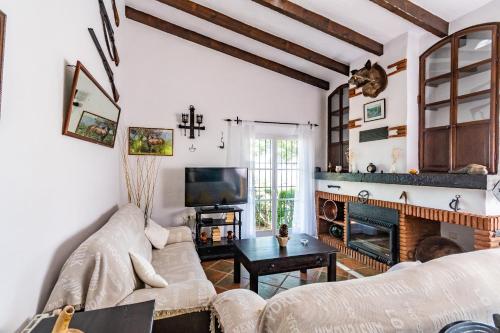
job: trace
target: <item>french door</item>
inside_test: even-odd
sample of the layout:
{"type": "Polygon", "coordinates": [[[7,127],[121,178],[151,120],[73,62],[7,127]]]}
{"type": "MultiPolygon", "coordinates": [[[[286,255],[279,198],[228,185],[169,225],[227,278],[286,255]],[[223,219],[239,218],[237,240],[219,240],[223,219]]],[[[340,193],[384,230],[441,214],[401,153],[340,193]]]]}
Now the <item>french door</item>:
{"type": "Polygon", "coordinates": [[[296,188],[298,183],[298,143],[296,138],[270,137],[255,139],[254,148],[254,168],[252,169],[254,182],[255,214],[257,235],[262,236],[275,234],[281,224],[287,224],[291,231],[293,227],[293,213],[294,209],[296,188]]]}

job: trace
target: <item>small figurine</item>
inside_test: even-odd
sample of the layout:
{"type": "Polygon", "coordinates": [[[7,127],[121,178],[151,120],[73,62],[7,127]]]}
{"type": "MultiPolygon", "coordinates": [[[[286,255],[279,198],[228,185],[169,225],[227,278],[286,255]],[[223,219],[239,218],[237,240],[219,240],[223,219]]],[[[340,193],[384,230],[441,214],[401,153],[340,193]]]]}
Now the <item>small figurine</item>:
{"type": "Polygon", "coordinates": [[[228,231],[227,234],[227,240],[229,241],[231,241],[235,238],[234,237],[233,231],[228,231]]]}
{"type": "Polygon", "coordinates": [[[220,242],[221,240],[221,236],[220,229],[218,227],[214,227],[213,229],[212,227],[212,241],[215,242],[220,242]]]}
{"type": "Polygon", "coordinates": [[[410,169],[409,172],[409,174],[414,175],[418,175],[419,173],[419,171],[415,169],[410,169]]]}
{"type": "Polygon", "coordinates": [[[208,237],[206,232],[202,232],[200,236],[200,241],[203,243],[207,243],[208,241],[208,237]]]}

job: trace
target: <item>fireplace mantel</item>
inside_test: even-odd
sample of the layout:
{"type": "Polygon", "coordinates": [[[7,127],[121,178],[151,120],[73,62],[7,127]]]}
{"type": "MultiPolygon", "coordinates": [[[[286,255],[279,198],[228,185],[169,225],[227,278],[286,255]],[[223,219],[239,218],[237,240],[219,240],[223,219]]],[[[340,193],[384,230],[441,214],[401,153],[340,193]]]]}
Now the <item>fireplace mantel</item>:
{"type": "Polygon", "coordinates": [[[428,173],[416,175],[406,174],[378,173],[338,173],[320,172],[316,174],[316,180],[355,182],[369,183],[390,184],[400,185],[421,186],[470,189],[487,190],[488,176],[484,175],[452,174],[428,173]]]}

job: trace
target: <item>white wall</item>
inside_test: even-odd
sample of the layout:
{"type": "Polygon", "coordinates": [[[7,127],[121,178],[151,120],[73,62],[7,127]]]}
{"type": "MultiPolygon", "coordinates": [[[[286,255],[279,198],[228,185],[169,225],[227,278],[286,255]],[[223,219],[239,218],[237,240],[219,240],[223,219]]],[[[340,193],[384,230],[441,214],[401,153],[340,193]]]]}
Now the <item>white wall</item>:
{"type": "MultiPolygon", "coordinates": [[[[399,126],[407,124],[407,71],[403,71],[388,78],[388,87],[375,98],[366,97],[362,95],[350,98],[350,112],[349,116],[350,120],[361,118],[363,119],[363,114],[364,104],[383,99],[386,99],[386,118],[366,123],[362,120],[358,122],[361,127],[350,130],[349,144],[354,156],[356,167],[360,172],[366,172],[366,168],[369,163],[374,163],[377,167],[378,171],[382,170],[387,173],[391,167],[392,159],[392,152],[394,148],[400,148],[401,154],[397,166],[397,172],[402,173],[407,172],[406,153],[406,138],[397,138],[361,143],[359,141],[359,132],[387,126],[392,127],[399,126]]],[[[407,55],[407,49],[408,35],[405,34],[384,45],[384,54],[380,57],[371,57],[372,64],[377,63],[387,71],[387,66],[398,61],[405,59],[407,55]]],[[[351,64],[351,69],[358,69],[363,67],[368,59],[364,57],[359,59],[351,64]]]]}
{"type": "Polygon", "coordinates": [[[80,59],[93,75],[108,89],[107,79],[96,50],[88,34],[87,27],[94,27],[103,44],[98,1],[78,0],[71,1],[61,0],[26,0],[22,1],[0,0],[0,8],[8,15],[0,130],[1,154],[0,171],[0,260],[3,266],[0,287],[0,333],[15,332],[33,315],[42,309],[63,263],[80,242],[104,223],[107,217],[116,209],[119,198],[118,151],[61,135],[64,111],[67,105],[72,72],[66,67],[80,59]]]}
{"type": "MultiPolygon", "coordinates": [[[[242,119],[295,122],[322,122],[326,103],[323,90],[168,34],[156,30],[133,21],[126,20],[123,27],[126,38],[122,59],[124,71],[121,82],[124,108],[128,111],[122,122],[128,126],[174,128],[174,157],[164,157],[158,181],[158,189],[152,217],[165,225],[182,223],[181,216],[187,211],[184,207],[184,167],[189,166],[225,166],[227,150],[218,149],[222,131],[227,145],[231,144],[227,136],[227,123],[222,120],[238,116],[242,119]],[[190,104],[194,105],[199,113],[203,114],[207,130],[194,140],[184,137],[177,127],[181,113],[187,112],[190,104]],[[187,149],[193,144],[197,150],[192,153],[187,149]]],[[[325,167],[324,128],[317,128],[317,166],[325,167]]]]}

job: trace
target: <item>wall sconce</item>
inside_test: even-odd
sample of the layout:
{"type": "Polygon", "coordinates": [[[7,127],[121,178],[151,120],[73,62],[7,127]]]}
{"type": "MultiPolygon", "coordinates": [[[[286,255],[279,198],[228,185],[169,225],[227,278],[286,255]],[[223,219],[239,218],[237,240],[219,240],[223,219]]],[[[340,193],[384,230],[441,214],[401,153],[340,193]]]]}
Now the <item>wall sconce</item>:
{"type": "Polygon", "coordinates": [[[198,136],[200,136],[200,131],[205,130],[205,126],[201,126],[203,122],[203,115],[201,114],[195,115],[195,107],[192,105],[190,105],[189,110],[189,114],[185,113],[182,114],[181,120],[183,124],[179,124],[177,128],[184,129],[184,136],[186,136],[187,135],[186,130],[189,129],[189,133],[190,133],[189,137],[190,139],[194,139],[195,137],[195,133],[194,135],[195,130],[198,130],[198,136]],[[195,126],[195,119],[196,121],[197,126],[195,126]],[[186,124],[189,122],[189,125],[186,124]]]}

